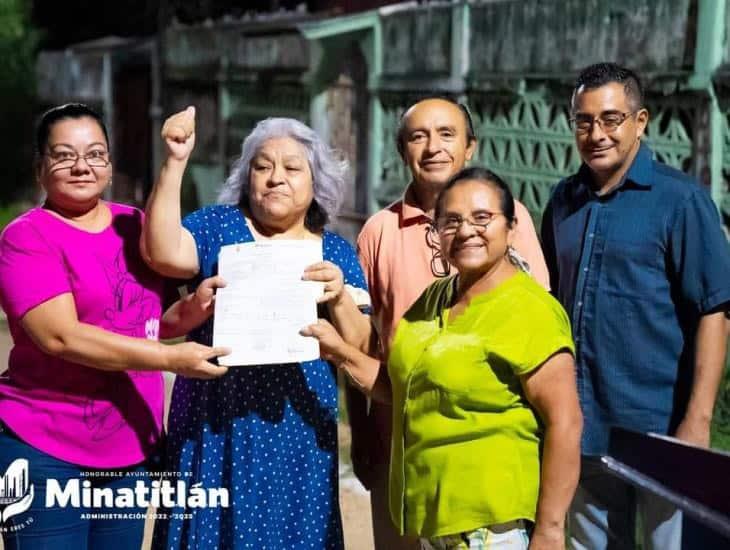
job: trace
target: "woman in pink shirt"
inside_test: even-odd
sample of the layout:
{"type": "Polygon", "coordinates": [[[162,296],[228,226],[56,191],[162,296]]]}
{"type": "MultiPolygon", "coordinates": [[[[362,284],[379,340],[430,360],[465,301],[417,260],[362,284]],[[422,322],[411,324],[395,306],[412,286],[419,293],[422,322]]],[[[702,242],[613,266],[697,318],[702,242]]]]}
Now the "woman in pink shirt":
{"type": "Polygon", "coordinates": [[[115,497],[145,481],[148,465],[157,452],[163,429],[163,370],[206,379],[226,372],[208,361],[223,351],[190,342],[165,347],[157,339],[184,333],[208,316],[212,281],[162,316],[163,279],[147,268],[138,251],[143,214],[134,208],[101,200],[113,176],[107,132],[99,115],[82,104],[68,104],[47,111],[40,120],[36,137],[37,157],[36,176],[46,196],[44,204],[18,217],[0,234],[0,304],[6,314],[13,341],[8,370],[0,377],[0,475],[0,527],[6,550],[41,548],[67,549],[102,548],[140,548],[146,508],[138,499],[125,503],[115,497]],[[90,493],[99,489],[110,490],[109,502],[84,502],[82,488],[90,493]]]}

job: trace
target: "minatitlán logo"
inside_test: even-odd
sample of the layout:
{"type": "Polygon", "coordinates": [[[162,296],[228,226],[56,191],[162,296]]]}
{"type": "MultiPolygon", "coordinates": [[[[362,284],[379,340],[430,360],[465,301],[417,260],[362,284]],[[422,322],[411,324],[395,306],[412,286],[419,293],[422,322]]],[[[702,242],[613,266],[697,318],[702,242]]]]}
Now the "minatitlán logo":
{"type": "MultiPolygon", "coordinates": [[[[56,507],[64,508],[69,507],[79,509],[82,517],[92,516],[96,519],[109,519],[120,516],[136,519],[150,507],[183,510],[186,515],[191,515],[195,508],[219,507],[227,508],[231,505],[228,489],[224,487],[206,487],[200,482],[189,485],[186,480],[154,479],[135,479],[133,486],[114,488],[95,486],[90,479],[66,478],[64,486],[55,478],[45,478],[45,497],[43,505],[46,509],[56,507]],[[96,513],[99,509],[112,507],[136,513],[126,514],[122,512],[108,513],[96,513]]],[[[34,488],[29,475],[29,460],[19,457],[9,465],[4,475],[0,477],[0,533],[18,531],[35,522],[32,516],[26,517],[24,521],[7,523],[9,519],[29,510],[34,498],[34,488]]],[[[111,477],[122,477],[130,472],[103,472],[111,477]]],[[[86,477],[93,472],[81,472],[81,477],[86,477]]],[[[147,478],[148,472],[136,472],[147,478]]]]}
{"type": "Polygon", "coordinates": [[[34,489],[29,479],[29,463],[27,459],[20,458],[13,461],[8,467],[4,475],[0,477],[0,524],[5,523],[9,519],[28,510],[32,503],[34,496],[34,489]]]}

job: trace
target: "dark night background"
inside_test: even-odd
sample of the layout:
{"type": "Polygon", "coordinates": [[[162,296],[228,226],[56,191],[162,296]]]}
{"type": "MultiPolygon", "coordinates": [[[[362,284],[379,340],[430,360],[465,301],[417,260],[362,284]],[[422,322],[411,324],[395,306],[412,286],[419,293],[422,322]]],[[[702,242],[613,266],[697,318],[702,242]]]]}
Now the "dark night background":
{"type": "Polygon", "coordinates": [[[305,10],[325,17],[352,13],[394,3],[386,0],[312,0],[304,2],[295,0],[256,0],[244,2],[204,0],[130,0],[115,2],[99,2],[95,0],[0,0],[0,164],[4,174],[0,181],[0,228],[16,215],[23,202],[35,196],[33,181],[33,125],[39,108],[35,99],[35,59],[38,51],[63,49],[71,45],[108,36],[133,37],[151,37],[174,20],[184,23],[194,23],[225,18],[240,18],[252,13],[305,10]]]}
{"type": "Polygon", "coordinates": [[[243,2],[237,1],[189,0],[154,1],[132,0],[102,3],[88,0],[65,1],[39,0],[32,3],[31,18],[34,25],[43,31],[40,47],[53,49],[108,35],[127,36],[142,36],[154,34],[161,23],[175,17],[179,21],[185,23],[199,22],[208,19],[216,20],[226,16],[237,18],[253,12],[273,12],[281,10],[295,10],[305,5],[308,12],[335,15],[360,11],[394,3],[390,1],[351,0],[347,1],[323,0],[300,1],[294,0],[278,0],[270,1],[256,0],[243,2]]]}

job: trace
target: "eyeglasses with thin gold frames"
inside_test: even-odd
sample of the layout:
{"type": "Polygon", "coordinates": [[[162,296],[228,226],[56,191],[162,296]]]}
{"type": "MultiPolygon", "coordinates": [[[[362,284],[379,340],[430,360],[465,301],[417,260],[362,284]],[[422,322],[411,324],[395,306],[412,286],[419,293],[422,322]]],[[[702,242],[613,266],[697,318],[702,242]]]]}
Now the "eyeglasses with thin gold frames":
{"type": "Polygon", "coordinates": [[[578,134],[587,134],[591,132],[594,124],[598,124],[601,129],[606,133],[611,133],[616,131],[630,116],[634,115],[637,111],[624,112],[626,113],[616,112],[611,112],[603,113],[596,117],[592,117],[588,115],[578,115],[569,121],[572,130],[578,134]]]}

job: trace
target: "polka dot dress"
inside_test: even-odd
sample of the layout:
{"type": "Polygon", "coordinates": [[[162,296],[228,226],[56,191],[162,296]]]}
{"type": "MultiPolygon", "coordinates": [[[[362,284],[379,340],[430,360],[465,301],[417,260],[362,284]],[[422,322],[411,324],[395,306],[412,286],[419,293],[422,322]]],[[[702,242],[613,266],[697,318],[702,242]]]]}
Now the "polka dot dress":
{"type": "MultiPolygon", "coordinates": [[[[173,517],[157,520],[154,539],[154,548],[247,549],[341,549],[343,542],[338,497],[337,412],[337,386],[334,368],[322,360],[298,364],[234,367],[220,379],[203,381],[178,377],[175,383],[170,410],[167,471],[180,472],[189,485],[200,482],[204,488],[225,487],[229,489],[230,507],[165,510],[173,517]]],[[[253,237],[238,207],[218,205],[196,211],[184,220],[184,226],[195,236],[203,279],[217,273],[217,259],[220,246],[253,241],[253,237]]],[[[339,236],[325,231],[323,238],[323,256],[341,268],[346,284],[365,289],[364,278],[353,248],[339,236]]],[[[190,335],[196,341],[210,345],[212,338],[212,325],[210,321],[190,335]]]]}

